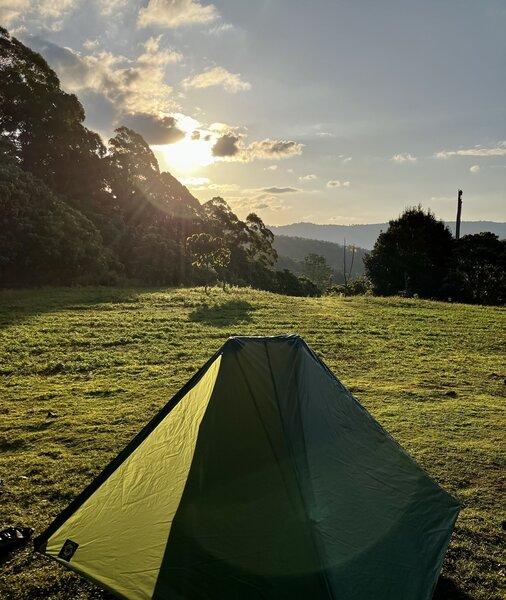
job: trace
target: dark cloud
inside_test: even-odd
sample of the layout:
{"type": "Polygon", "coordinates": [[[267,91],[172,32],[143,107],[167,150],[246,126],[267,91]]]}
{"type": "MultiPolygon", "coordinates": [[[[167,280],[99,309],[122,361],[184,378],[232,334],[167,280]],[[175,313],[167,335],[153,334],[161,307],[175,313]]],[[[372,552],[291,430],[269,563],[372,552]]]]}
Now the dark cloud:
{"type": "Polygon", "coordinates": [[[249,160],[260,159],[279,159],[288,158],[302,154],[303,145],[294,141],[275,140],[265,139],[265,140],[254,142],[248,146],[246,154],[249,160]]]}
{"type": "Polygon", "coordinates": [[[100,132],[106,137],[112,134],[113,127],[117,117],[117,111],[113,103],[102,94],[92,91],[80,93],[79,98],[85,108],[86,116],[85,125],[91,129],[100,132]]]}
{"type": "Polygon", "coordinates": [[[140,113],[134,114],[130,113],[119,116],[117,120],[119,125],[124,125],[134,130],[142,135],[149,145],[159,145],[175,143],[185,137],[185,133],[176,127],[176,119],[170,116],[162,118],[147,114],[140,113]]]}
{"type": "Polygon", "coordinates": [[[201,136],[200,132],[197,130],[196,130],[192,132],[191,137],[192,140],[200,140],[201,136]]]}
{"type": "Polygon", "coordinates": [[[227,133],[218,138],[216,142],[212,148],[212,152],[213,156],[220,157],[231,157],[236,156],[240,151],[239,144],[240,137],[232,134],[231,133],[227,133]]]}
{"type": "Polygon", "coordinates": [[[270,187],[268,188],[264,188],[263,191],[267,193],[276,194],[280,194],[294,192],[298,192],[299,190],[295,188],[291,187],[270,187]]]}

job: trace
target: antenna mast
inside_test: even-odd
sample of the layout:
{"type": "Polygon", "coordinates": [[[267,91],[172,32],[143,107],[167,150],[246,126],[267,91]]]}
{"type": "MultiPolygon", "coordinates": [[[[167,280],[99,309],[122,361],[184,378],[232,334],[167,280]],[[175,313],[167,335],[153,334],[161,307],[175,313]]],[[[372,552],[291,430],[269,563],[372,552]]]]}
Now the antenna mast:
{"type": "Polygon", "coordinates": [[[462,190],[458,190],[458,203],[457,208],[456,227],[456,231],[455,236],[456,240],[459,240],[460,236],[461,215],[462,205],[462,190]]]}

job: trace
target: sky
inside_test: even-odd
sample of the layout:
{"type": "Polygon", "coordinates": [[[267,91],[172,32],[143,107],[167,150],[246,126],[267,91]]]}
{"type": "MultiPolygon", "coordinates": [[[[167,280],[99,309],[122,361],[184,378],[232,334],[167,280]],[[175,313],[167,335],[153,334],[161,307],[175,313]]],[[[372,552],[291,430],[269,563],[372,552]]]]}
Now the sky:
{"type": "Polygon", "coordinates": [[[142,133],[154,151],[162,168],[182,181],[202,203],[220,194],[241,218],[254,211],[270,226],[298,222],[353,224],[384,222],[398,216],[406,206],[421,205],[446,221],[455,219],[457,189],[463,189],[463,220],[506,221],[506,0],[214,0],[0,0],[0,24],[30,47],[41,53],[61,79],[63,89],[77,94],[86,110],[86,125],[108,140],[122,124],[142,133]]]}

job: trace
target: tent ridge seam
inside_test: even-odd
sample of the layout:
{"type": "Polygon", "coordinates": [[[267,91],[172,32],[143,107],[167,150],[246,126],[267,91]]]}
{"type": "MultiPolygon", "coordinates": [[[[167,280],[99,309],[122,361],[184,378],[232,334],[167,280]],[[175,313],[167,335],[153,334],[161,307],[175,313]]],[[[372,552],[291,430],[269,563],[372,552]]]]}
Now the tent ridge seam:
{"type": "MultiPolygon", "coordinates": [[[[283,432],[283,435],[287,449],[287,454],[293,470],[301,503],[304,509],[304,513],[310,537],[313,544],[314,552],[319,564],[324,586],[330,600],[334,598],[327,575],[326,570],[322,562],[320,554],[313,530],[312,521],[308,514],[308,509],[304,500],[304,496],[302,492],[301,485],[295,460],[294,459],[291,446],[288,442],[285,430],[284,422],[280,408],[279,396],[272,367],[272,365],[267,343],[264,341],[264,346],[276,402],[283,432]]],[[[304,341],[299,338],[300,341],[304,341]]]]}

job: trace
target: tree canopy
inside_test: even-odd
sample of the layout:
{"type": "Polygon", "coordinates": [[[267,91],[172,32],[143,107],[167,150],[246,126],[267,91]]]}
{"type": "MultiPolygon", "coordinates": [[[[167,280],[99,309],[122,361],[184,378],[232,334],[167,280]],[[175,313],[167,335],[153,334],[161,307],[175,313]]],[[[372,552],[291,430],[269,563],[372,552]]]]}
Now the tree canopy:
{"type": "Polygon", "coordinates": [[[451,258],[453,243],[452,234],[442,221],[438,220],[431,211],[425,212],[419,206],[406,209],[399,218],[390,221],[387,231],[380,234],[371,252],[364,258],[366,274],[372,283],[374,292],[380,295],[408,294],[416,294],[423,297],[441,298],[442,288],[451,258]]]}

